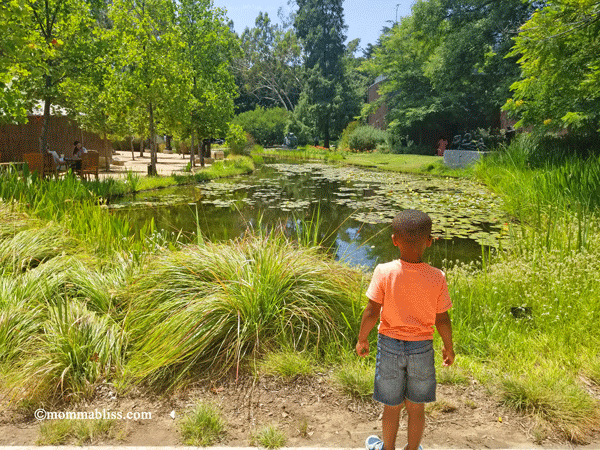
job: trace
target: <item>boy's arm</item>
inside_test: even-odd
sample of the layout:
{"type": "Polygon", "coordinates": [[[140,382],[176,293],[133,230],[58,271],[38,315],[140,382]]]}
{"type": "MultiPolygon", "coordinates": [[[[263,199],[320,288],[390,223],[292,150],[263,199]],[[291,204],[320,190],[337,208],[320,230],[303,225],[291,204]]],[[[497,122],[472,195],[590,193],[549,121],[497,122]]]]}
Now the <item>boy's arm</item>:
{"type": "Polygon", "coordinates": [[[455,358],[454,349],[453,351],[452,332],[451,321],[447,311],[446,312],[440,313],[436,315],[436,320],[435,325],[437,330],[439,334],[442,339],[444,346],[442,353],[443,361],[443,366],[449,366],[453,364],[455,358]]]}
{"type": "Polygon", "coordinates": [[[381,308],[381,304],[375,302],[370,299],[363,313],[361,321],[361,325],[356,346],[356,350],[359,356],[366,357],[369,353],[368,335],[379,319],[381,308]]]}

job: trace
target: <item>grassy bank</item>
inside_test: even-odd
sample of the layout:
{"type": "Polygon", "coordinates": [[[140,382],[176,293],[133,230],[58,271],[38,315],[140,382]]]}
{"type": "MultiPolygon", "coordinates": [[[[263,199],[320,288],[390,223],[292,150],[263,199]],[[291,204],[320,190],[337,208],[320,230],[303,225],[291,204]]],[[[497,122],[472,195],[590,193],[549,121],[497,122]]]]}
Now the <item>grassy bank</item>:
{"type": "Polygon", "coordinates": [[[600,316],[600,221],[598,200],[600,196],[600,161],[593,158],[584,161],[575,159],[567,160],[559,165],[531,169],[527,163],[527,150],[518,143],[486,159],[474,168],[474,174],[502,197],[506,208],[522,224],[508,227],[513,242],[510,250],[485,259],[482,267],[475,271],[466,267],[453,269],[450,274],[455,334],[462,365],[468,368],[476,377],[494,387],[501,401],[519,410],[540,418],[538,434],[542,436],[551,428],[560,430],[564,436],[576,442],[585,442],[585,438],[600,423],[599,404],[589,386],[600,386],[600,341],[594,330],[600,316]]]}
{"type": "MultiPolygon", "coordinates": [[[[247,371],[250,363],[272,350],[284,348],[322,356],[333,348],[348,348],[355,337],[355,325],[363,278],[362,273],[341,266],[316,247],[301,247],[275,230],[270,235],[250,236],[224,244],[203,243],[199,245],[152,252],[151,246],[131,246],[128,250],[102,254],[72,234],[67,226],[31,218],[15,204],[1,203],[2,221],[0,243],[0,370],[3,389],[10,389],[15,401],[26,400],[29,405],[47,404],[59,400],[74,400],[92,397],[96,384],[103,382],[115,383],[122,391],[140,383],[153,390],[180,386],[199,378],[224,376],[231,369],[247,371]]],[[[151,239],[147,234],[135,239],[151,239]]]]}
{"type": "Polygon", "coordinates": [[[158,177],[136,177],[130,174],[127,179],[127,184],[130,191],[141,191],[179,185],[194,184],[205,181],[215,179],[233,176],[251,172],[254,170],[254,166],[250,158],[233,155],[222,161],[216,161],[206,168],[198,169],[196,172],[185,175],[157,176],[158,177]]]}
{"type": "Polygon", "coordinates": [[[374,152],[372,153],[357,153],[345,152],[343,163],[376,170],[398,172],[435,175],[440,176],[462,177],[471,175],[468,170],[460,170],[450,169],[445,166],[441,157],[437,156],[412,155],[408,154],[394,154],[374,152]]]}
{"type": "MultiPolygon", "coordinates": [[[[276,231],[219,244],[201,242],[192,246],[168,245],[151,223],[134,235],[126,223],[109,214],[94,186],[74,180],[39,182],[28,178],[24,186],[7,177],[0,186],[4,201],[0,206],[0,386],[30,406],[91,396],[97,383],[112,382],[123,392],[134,385],[161,391],[206,377],[215,378],[243,372],[266,373],[286,377],[299,373],[309,376],[318,368],[331,374],[330,380],[354,397],[369,398],[372,386],[374,359],[360,360],[352,353],[364,302],[364,276],[333,261],[306,236],[300,245],[276,231]]],[[[600,318],[600,223],[597,205],[587,199],[598,193],[594,179],[600,165],[595,161],[530,170],[526,164],[507,164],[520,156],[514,148],[473,168],[473,173],[502,195],[511,213],[525,222],[523,227],[507,225],[514,242],[509,251],[485,254],[482,263],[448,269],[457,356],[455,368],[438,370],[438,381],[462,385],[474,378],[487,387],[502,403],[539,419],[537,436],[558,432],[575,442],[583,442],[600,420],[598,401],[592,393],[600,384],[600,341],[593,328],[600,318]],[[536,187],[536,196],[527,192],[536,187]]]]}
{"type": "Polygon", "coordinates": [[[377,151],[370,153],[364,152],[360,153],[338,150],[331,150],[310,146],[302,147],[295,150],[275,149],[265,149],[256,145],[252,152],[252,156],[255,162],[260,163],[282,160],[301,161],[320,161],[351,165],[373,170],[455,177],[471,177],[471,169],[450,169],[445,166],[442,157],[418,155],[381,153],[377,151]]]}
{"type": "Polygon", "coordinates": [[[283,160],[288,161],[322,161],[326,162],[331,161],[341,161],[344,157],[344,152],[336,151],[308,145],[292,149],[270,148],[266,149],[259,145],[255,145],[251,153],[255,162],[260,163],[283,160]]]}

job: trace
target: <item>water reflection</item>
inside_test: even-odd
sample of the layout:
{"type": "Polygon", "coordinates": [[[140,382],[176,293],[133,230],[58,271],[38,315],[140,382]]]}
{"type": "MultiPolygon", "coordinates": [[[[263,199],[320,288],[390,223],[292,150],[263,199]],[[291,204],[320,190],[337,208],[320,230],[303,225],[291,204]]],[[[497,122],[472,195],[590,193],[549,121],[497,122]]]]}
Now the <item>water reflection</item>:
{"type": "Polygon", "coordinates": [[[397,248],[392,245],[390,223],[397,211],[406,208],[422,209],[430,214],[434,222],[434,243],[425,253],[426,262],[441,268],[443,259],[467,262],[477,259],[481,254],[481,245],[495,243],[500,235],[502,219],[500,210],[494,198],[480,186],[464,181],[433,179],[401,174],[385,174],[350,168],[342,168],[316,164],[294,165],[275,164],[263,167],[252,175],[211,182],[196,186],[179,187],[138,194],[134,199],[124,199],[114,207],[117,214],[127,215],[137,228],[148,219],[153,218],[157,228],[193,240],[198,225],[205,237],[212,240],[225,240],[241,236],[247,231],[264,230],[279,226],[291,233],[304,222],[319,216],[321,224],[317,235],[337,258],[350,264],[372,268],[375,264],[399,257],[397,248]]]}

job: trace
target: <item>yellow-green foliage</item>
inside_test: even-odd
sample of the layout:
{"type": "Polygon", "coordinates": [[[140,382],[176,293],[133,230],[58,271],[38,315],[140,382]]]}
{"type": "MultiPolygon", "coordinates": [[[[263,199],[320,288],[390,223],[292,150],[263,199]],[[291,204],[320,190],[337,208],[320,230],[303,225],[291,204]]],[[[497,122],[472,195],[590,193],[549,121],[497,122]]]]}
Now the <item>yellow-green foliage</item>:
{"type": "Polygon", "coordinates": [[[253,236],[223,244],[211,243],[165,254],[151,262],[131,285],[127,293],[128,313],[125,326],[129,331],[131,346],[128,364],[129,374],[136,379],[172,384],[197,376],[222,374],[245,358],[278,347],[318,350],[328,342],[346,342],[347,325],[343,317],[351,314],[353,293],[361,289],[361,274],[337,264],[314,247],[310,248],[298,247],[281,235],[275,233],[268,236],[253,236]]]}

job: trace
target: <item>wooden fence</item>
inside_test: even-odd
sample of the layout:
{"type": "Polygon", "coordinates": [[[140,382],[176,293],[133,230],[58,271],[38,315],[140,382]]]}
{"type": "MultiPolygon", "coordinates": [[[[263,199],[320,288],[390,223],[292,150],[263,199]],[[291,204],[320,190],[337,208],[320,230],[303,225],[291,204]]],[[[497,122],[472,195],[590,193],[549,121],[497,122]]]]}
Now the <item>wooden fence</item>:
{"type": "MultiPolygon", "coordinates": [[[[67,156],[72,155],[75,140],[82,142],[83,146],[90,150],[98,151],[99,155],[106,157],[110,160],[112,153],[112,143],[108,140],[105,152],[103,138],[96,134],[81,130],[76,122],[64,116],[51,116],[49,120],[48,139],[50,149],[67,156]]],[[[29,123],[20,125],[0,125],[0,151],[2,162],[17,161],[23,161],[23,155],[27,153],[39,152],[39,141],[43,116],[29,116],[29,123]]]]}

